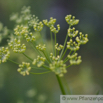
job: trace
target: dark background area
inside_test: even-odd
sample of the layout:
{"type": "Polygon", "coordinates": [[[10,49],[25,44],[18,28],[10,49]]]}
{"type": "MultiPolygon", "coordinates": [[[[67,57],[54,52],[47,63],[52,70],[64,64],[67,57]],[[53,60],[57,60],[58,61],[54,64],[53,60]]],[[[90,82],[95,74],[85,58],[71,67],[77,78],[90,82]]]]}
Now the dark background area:
{"type": "MultiPolygon", "coordinates": [[[[47,19],[51,17],[53,17],[57,19],[57,24],[60,24],[61,28],[60,32],[57,35],[57,39],[59,43],[63,44],[67,31],[68,26],[65,20],[65,16],[69,14],[73,15],[80,20],[79,25],[75,26],[78,30],[83,32],[84,34],[88,34],[89,42],[85,45],[81,46],[81,48],[78,53],[82,56],[82,60],[83,62],[78,66],[73,66],[68,69],[68,73],[65,76],[66,80],[68,83],[70,87],[73,94],[95,94],[99,91],[101,95],[103,92],[103,45],[102,47],[103,41],[103,0],[0,0],[0,21],[6,26],[10,29],[12,29],[14,25],[14,23],[9,20],[10,15],[14,12],[20,12],[20,11],[23,6],[31,6],[31,10],[32,14],[34,14],[39,17],[40,20],[47,19]]],[[[59,103],[60,90],[55,76],[53,73],[42,75],[33,75],[22,77],[17,71],[17,65],[15,65],[9,62],[2,64],[0,64],[0,103],[43,103],[38,100],[36,100],[40,95],[43,102],[43,98],[47,100],[48,101],[44,103],[59,103]],[[27,95],[28,92],[32,94],[27,95]],[[32,92],[29,91],[32,90],[32,92]],[[47,102],[50,101],[52,102],[47,102]]],[[[5,40],[4,39],[0,45],[1,46],[5,44],[5,40]]],[[[49,39],[50,35],[47,35],[48,39],[49,39]]],[[[15,55],[14,60],[17,58],[15,55]]]]}

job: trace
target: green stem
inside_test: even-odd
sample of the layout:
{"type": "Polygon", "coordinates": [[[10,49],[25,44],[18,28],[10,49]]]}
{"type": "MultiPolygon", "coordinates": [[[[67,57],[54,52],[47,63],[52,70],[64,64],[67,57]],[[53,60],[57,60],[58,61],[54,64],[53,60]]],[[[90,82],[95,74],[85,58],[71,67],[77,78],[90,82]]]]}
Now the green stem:
{"type": "Polygon", "coordinates": [[[72,94],[68,84],[65,78],[63,78],[63,83],[64,83],[68,93],[68,95],[71,95],[72,94]]]}
{"type": "Polygon", "coordinates": [[[24,53],[22,53],[23,55],[32,61],[34,60],[29,57],[24,53]]]}
{"type": "Polygon", "coordinates": [[[46,52],[42,51],[47,60],[48,63],[50,63],[50,61],[48,57],[45,53],[46,52]]]}
{"type": "Polygon", "coordinates": [[[59,54],[59,49],[57,54],[58,56],[59,54]]]}
{"type": "Polygon", "coordinates": [[[47,70],[45,68],[35,67],[30,67],[37,70],[47,70]]]}
{"type": "Polygon", "coordinates": [[[54,55],[54,46],[52,33],[50,30],[51,39],[52,45],[53,53],[54,55]]]}
{"type": "MultiPolygon", "coordinates": [[[[68,61],[69,59],[67,56],[64,61],[64,63],[68,61]]],[[[68,55],[70,55],[72,51],[70,51],[68,55]]]]}
{"type": "MultiPolygon", "coordinates": [[[[56,44],[56,33],[54,34],[55,36],[55,46],[56,44]]],[[[56,55],[56,48],[55,50],[55,57],[56,55]]]]}
{"type": "Polygon", "coordinates": [[[67,51],[67,48],[66,48],[64,53],[62,57],[60,58],[62,59],[67,51]]]}
{"type": "MultiPolygon", "coordinates": [[[[43,44],[46,44],[46,42],[45,41],[43,41],[43,38],[40,32],[39,33],[42,39],[42,42],[43,44]]],[[[45,51],[46,52],[47,56],[49,58],[49,53],[48,53],[47,49],[45,51]]],[[[39,51],[38,51],[39,52],[39,51]]],[[[40,53],[39,53],[40,54],[40,53]]]]}
{"type": "Polygon", "coordinates": [[[37,73],[29,72],[32,74],[37,74],[35,75],[44,74],[51,72],[52,71],[46,71],[48,72],[37,73]]]}
{"type": "Polygon", "coordinates": [[[56,76],[58,81],[62,94],[62,95],[66,95],[62,82],[59,76],[57,74],[56,76]]]}
{"type": "Polygon", "coordinates": [[[66,67],[67,68],[71,66],[71,65],[71,64],[66,67]]]}
{"type": "Polygon", "coordinates": [[[67,56],[63,63],[66,63],[69,59],[67,56]]]}
{"type": "Polygon", "coordinates": [[[44,68],[50,70],[48,66],[44,65],[43,66],[44,68]]]}
{"type": "Polygon", "coordinates": [[[66,43],[68,38],[68,34],[67,33],[66,37],[63,48],[60,55],[60,60],[61,58],[65,48],[66,43]]]}
{"type": "Polygon", "coordinates": [[[9,61],[15,64],[19,65],[19,63],[13,61],[9,59],[8,58],[9,61]]]}
{"type": "Polygon", "coordinates": [[[31,42],[31,44],[32,44],[31,46],[32,46],[33,49],[36,51],[37,54],[39,54],[41,56],[43,55],[35,48],[34,44],[31,42]],[[33,46],[32,45],[33,45],[33,46]]]}

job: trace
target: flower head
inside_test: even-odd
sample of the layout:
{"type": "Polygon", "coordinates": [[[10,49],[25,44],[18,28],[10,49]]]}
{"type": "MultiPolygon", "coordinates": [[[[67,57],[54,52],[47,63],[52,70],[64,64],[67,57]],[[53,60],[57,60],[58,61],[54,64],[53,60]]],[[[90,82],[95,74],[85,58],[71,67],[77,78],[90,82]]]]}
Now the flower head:
{"type": "Polygon", "coordinates": [[[37,56],[37,59],[33,59],[35,60],[31,63],[34,65],[37,65],[37,67],[41,67],[44,63],[46,59],[47,58],[43,57],[37,56]]]}
{"type": "Polygon", "coordinates": [[[57,30],[54,26],[55,22],[56,24],[56,19],[52,19],[54,18],[52,16],[48,22],[47,18],[46,20],[43,20],[43,23],[50,28],[51,32],[55,33],[54,34],[58,33],[60,29],[60,25],[58,23],[57,28],[57,30]]]}
{"type": "Polygon", "coordinates": [[[41,51],[44,51],[46,49],[46,45],[45,44],[43,45],[40,44],[36,46],[37,49],[41,51]]]}
{"type": "Polygon", "coordinates": [[[22,62],[22,64],[20,64],[18,69],[17,70],[21,75],[26,76],[24,75],[29,75],[29,71],[31,70],[30,63],[22,62]]]}
{"type": "Polygon", "coordinates": [[[71,30],[71,28],[68,29],[68,35],[69,37],[73,37],[77,36],[78,32],[78,30],[75,31],[75,30],[74,26],[71,30]]]}
{"type": "Polygon", "coordinates": [[[78,33],[81,35],[78,37],[76,37],[76,40],[80,46],[81,45],[86,44],[88,41],[88,34],[84,34],[86,35],[82,34],[82,32],[78,33]]]}
{"type": "Polygon", "coordinates": [[[10,50],[9,52],[8,47],[4,48],[3,46],[1,49],[0,47],[0,65],[2,61],[3,62],[6,62],[10,56],[10,50]]]}
{"type": "Polygon", "coordinates": [[[80,47],[79,46],[74,40],[74,43],[72,39],[71,38],[69,42],[67,42],[67,49],[70,49],[71,51],[75,51],[79,50],[80,47]]]}
{"type": "Polygon", "coordinates": [[[66,22],[71,26],[76,25],[79,23],[79,20],[74,18],[76,17],[75,16],[69,15],[68,14],[65,18],[66,22]]]}
{"type": "Polygon", "coordinates": [[[61,78],[64,74],[65,73],[67,72],[66,68],[66,64],[63,63],[63,60],[59,60],[60,58],[59,54],[57,57],[53,56],[52,52],[51,54],[50,52],[50,58],[52,59],[52,63],[50,63],[49,67],[50,65],[50,70],[54,72],[55,74],[60,76],[61,78]]]}
{"type": "Polygon", "coordinates": [[[71,60],[69,60],[71,65],[77,65],[81,63],[82,62],[81,57],[82,56],[79,56],[77,57],[78,54],[76,53],[72,55],[68,55],[68,58],[71,60]]]}
{"type": "Polygon", "coordinates": [[[58,43],[56,43],[55,48],[56,49],[59,51],[63,49],[63,45],[58,45],[58,43]]]}
{"type": "Polygon", "coordinates": [[[50,70],[54,72],[55,74],[60,76],[61,78],[64,74],[65,73],[67,72],[66,68],[66,64],[63,64],[63,60],[59,60],[61,61],[54,61],[48,66],[50,66],[50,70]]]}
{"type": "Polygon", "coordinates": [[[21,43],[20,39],[15,39],[11,40],[8,44],[9,45],[12,50],[13,48],[13,52],[18,53],[24,53],[26,49],[26,48],[25,44],[21,44],[21,43]]]}

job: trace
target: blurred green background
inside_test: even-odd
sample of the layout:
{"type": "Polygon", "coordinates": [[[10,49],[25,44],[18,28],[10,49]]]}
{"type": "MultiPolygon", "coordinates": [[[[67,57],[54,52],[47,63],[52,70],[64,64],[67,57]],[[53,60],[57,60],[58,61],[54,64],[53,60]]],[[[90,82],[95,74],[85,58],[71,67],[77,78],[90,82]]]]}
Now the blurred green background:
{"type": "MultiPolygon", "coordinates": [[[[10,29],[12,29],[14,25],[13,22],[9,21],[9,18],[12,13],[19,12],[23,6],[31,6],[31,10],[32,14],[34,14],[39,17],[40,20],[45,19],[49,19],[51,16],[57,19],[57,23],[59,23],[61,27],[60,33],[57,35],[57,39],[59,43],[63,44],[66,34],[68,26],[66,22],[65,21],[65,16],[69,14],[76,16],[80,21],[76,28],[77,29],[85,34],[87,33],[89,36],[89,41],[86,45],[82,46],[78,53],[82,56],[82,60],[83,62],[78,66],[73,66],[68,69],[68,73],[65,76],[67,82],[73,94],[95,94],[99,91],[101,95],[103,92],[103,45],[102,47],[103,41],[103,27],[102,29],[103,23],[103,0],[0,0],[0,21],[6,26],[10,29]]],[[[15,65],[9,62],[1,64],[0,65],[0,103],[59,103],[59,97],[61,93],[58,83],[54,74],[52,73],[47,74],[43,75],[31,75],[23,77],[17,71],[17,65],[15,65]]],[[[1,46],[6,44],[5,38],[0,45],[1,46]]],[[[13,60],[17,60],[17,56],[12,56],[13,60]]],[[[48,39],[49,39],[50,35],[47,35],[48,39]]],[[[23,59],[19,58],[18,61],[23,59]]]]}

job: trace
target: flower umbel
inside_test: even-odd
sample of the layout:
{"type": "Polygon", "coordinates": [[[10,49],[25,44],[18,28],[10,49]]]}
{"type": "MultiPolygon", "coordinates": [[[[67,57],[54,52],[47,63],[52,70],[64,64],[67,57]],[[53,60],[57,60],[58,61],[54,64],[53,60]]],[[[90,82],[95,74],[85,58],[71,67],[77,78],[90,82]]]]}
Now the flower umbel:
{"type": "Polygon", "coordinates": [[[37,59],[33,59],[35,60],[31,63],[34,65],[37,65],[37,67],[41,67],[44,63],[46,59],[47,58],[43,57],[37,56],[37,59]]]}
{"type": "Polygon", "coordinates": [[[29,71],[31,70],[30,63],[22,62],[22,64],[20,64],[18,69],[17,70],[21,75],[26,76],[24,75],[29,75],[29,71]]]}
{"type": "Polygon", "coordinates": [[[67,72],[66,68],[66,64],[63,63],[63,60],[59,60],[60,57],[58,55],[57,57],[53,56],[52,52],[50,55],[52,56],[50,56],[52,60],[52,63],[48,66],[50,66],[50,70],[54,72],[55,74],[60,76],[61,78],[64,74],[65,73],[67,72]]]}
{"type": "Polygon", "coordinates": [[[21,44],[20,38],[19,40],[17,39],[13,39],[15,40],[11,40],[8,44],[13,51],[13,52],[18,53],[24,53],[26,49],[26,48],[25,44],[21,44]]]}
{"type": "MultiPolygon", "coordinates": [[[[22,54],[30,60],[33,66],[32,68],[36,69],[39,68],[38,70],[43,69],[48,70],[55,73],[56,75],[62,77],[66,72],[67,74],[67,69],[72,65],[76,65],[82,63],[81,56],[77,56],[77,50],[79,50],[81,45],[86,44],[89,40],[88,41],[88,36],[86,33],[85,35],[74,28],[73,26],[78,24],[79,22],[79,20],[74,18],[76,17],[68,14],[65,18],[65,19],[68,25],[69,23],[69,27],[67,30],[67,34],[63,45],[59,44],[56,37],[60,30],[60,26],[58,23],[55,28],[56,20],[56,19],[52,17],[51,16],[49,21],[46,19],[42,21],[39,20],[36,16],[31,14],[30,7],[23,7],[20,13],[13,14],[10,19],[16,23],[11,35],[10,34],[11,39],[9,41],[8,46],[16,53],[20,53],[22,54]],[[42,35],[47,33],[42,32],[45,24],[48,28],[49,27],[51,38],[50,44],[53,46],[48,48],[48,42],[43,38],[44,36],[42,35]],[[26,47],[28,47],[26,43],[27,43],[29,43],[31,47],[35,50],[33,53],[33,54],[37,54],[37,58],[33,57],[32,55],[32,59],[29,54],[29,52],[27,56],[24,52],[26,51],[26,47]],[[26,42],[24,42],[21,40],[25,40],[26,42]],[[50,50],[47,49],[51,48],[50,49],[50,50]],[[68,64],[69,62],[69,66],[68,64]]],[[[17,71],[24,76],[27,75],[29,75],[30,69],[31,71],[30,63],[24,62],[23,61],[21,65],[20,63],[18,70],[17,68],[17,71]]],[[[0,63],[2,62],[6,62],[10,55],[8,48],[6,48],[2,47],[0,50],[0,63]]],[[[0,26],[0,31],[3,30],[3,27],[1,23],[0,26]]],[[[18,64],[17,62],[16,64],[18,64]]]]}

